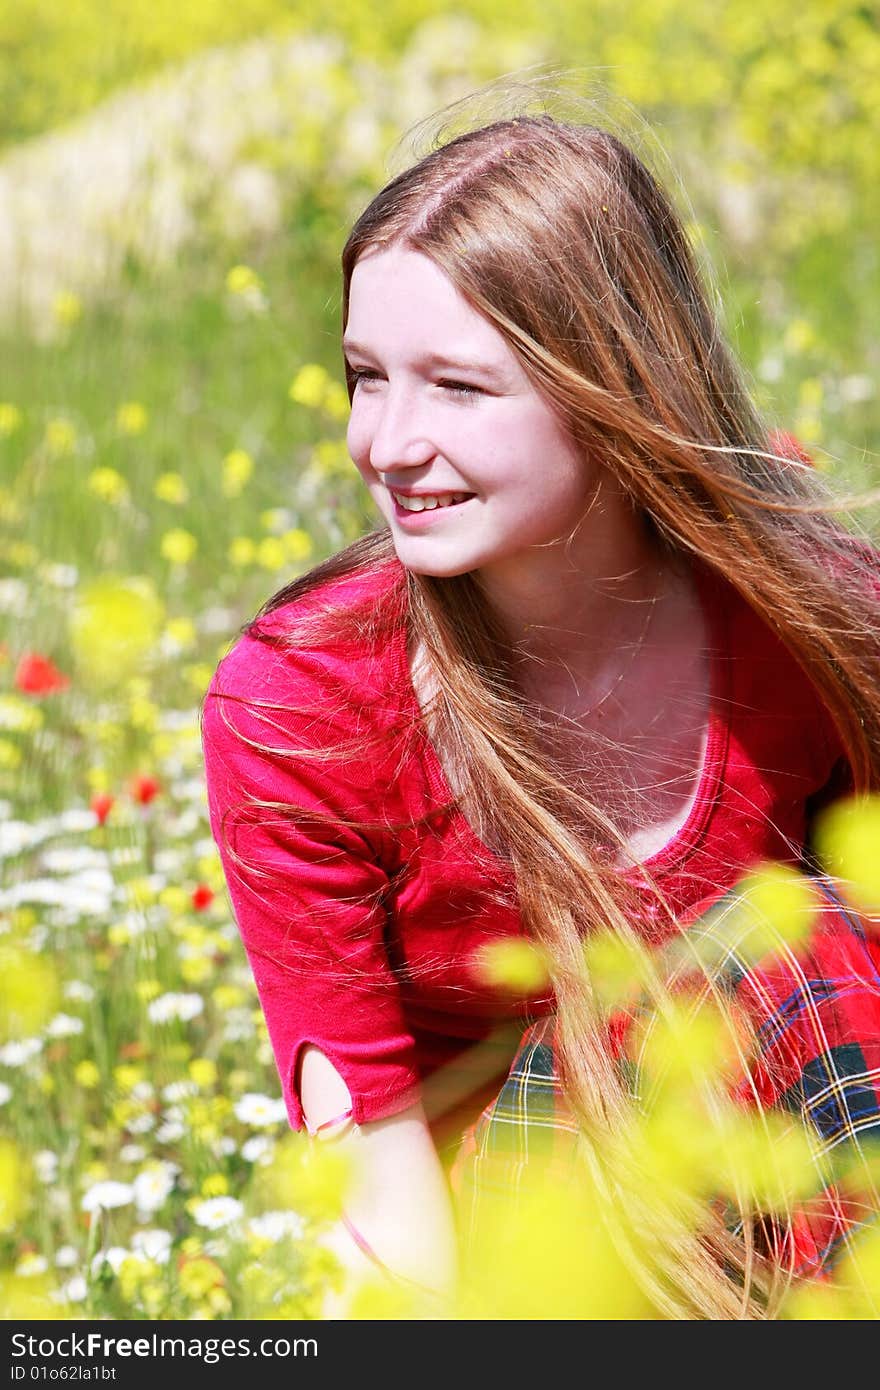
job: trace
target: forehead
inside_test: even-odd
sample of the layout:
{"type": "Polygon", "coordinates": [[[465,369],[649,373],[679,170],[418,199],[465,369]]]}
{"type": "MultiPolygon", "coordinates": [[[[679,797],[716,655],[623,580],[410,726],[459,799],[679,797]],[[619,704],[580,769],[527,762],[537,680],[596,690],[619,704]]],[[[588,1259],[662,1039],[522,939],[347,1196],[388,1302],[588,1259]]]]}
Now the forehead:
{"type": "Polygon", "coordinates": [[[359,258],[350,281],[348,318],[344,342],[347,351],[362,350],[378,355],[400,353],[427,356],[433,353],[501,364],[515,364],[515,356],[499,330],[468,302],[444,271],[425,254],[401,246],[373,251],[359,258]]]}

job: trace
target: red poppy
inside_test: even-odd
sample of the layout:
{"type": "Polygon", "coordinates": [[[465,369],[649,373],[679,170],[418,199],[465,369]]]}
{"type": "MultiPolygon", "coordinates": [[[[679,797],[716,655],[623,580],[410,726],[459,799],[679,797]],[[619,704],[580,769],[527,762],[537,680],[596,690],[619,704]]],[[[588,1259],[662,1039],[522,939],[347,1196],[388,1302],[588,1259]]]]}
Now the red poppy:
{"type": "Polygon", "coordinates": [[[51,694],[68,688],[71,680],[59,670],[49,658],[34,652],[24,652],[20,658],[14,676],[14,683],[18,689],[25,693],[40,696],[51,694]]]}
{"type": "Polygon", "coordinates": [[[203,883],[199,883],[193,891],[191,897],[194,908],[199,911],[206,909],[210,905],[214,898],[215,894],[211,887],[203,883]]]}
{"type": "Polygon", "coordinates": [[[107,793],[95,793],[90,800],[90,808],[95,815],[100,825],[103,825],[106,821],[110,811],[115,802],[115,798],[107,793]]]}
{"type": "Polygon", "coordinates": [[[130,791],[133,799],[142,805],[147,805],[160,793],[161,787],[157,779],[145,774],[139,774],[130,780],[130,791]]]}

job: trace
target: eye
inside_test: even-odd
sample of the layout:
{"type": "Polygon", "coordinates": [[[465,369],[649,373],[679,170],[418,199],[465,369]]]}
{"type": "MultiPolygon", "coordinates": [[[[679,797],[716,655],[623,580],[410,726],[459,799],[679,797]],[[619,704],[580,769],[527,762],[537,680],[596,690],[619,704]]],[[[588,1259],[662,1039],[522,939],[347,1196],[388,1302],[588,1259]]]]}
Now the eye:
{"type": "MultiPolygon", "coordinates": [[[[483,393],[481,388],[467,383],[451,380],[442,380],[437,382],[438,386],[454,396],[464,399],[474,397],[483,393]]],[[[352,389],[356,388],[361,383],[380,379],[380,374],[370,369],[351,369],[352,389]]]]}
{"type": "Polygon", "coordinates": [[[481,388],[464,383],[451,381],[442,381],[437,384],[449,391],[454,395],[458,395],[464,397],[475,396],[481,393],[481,388]]]}

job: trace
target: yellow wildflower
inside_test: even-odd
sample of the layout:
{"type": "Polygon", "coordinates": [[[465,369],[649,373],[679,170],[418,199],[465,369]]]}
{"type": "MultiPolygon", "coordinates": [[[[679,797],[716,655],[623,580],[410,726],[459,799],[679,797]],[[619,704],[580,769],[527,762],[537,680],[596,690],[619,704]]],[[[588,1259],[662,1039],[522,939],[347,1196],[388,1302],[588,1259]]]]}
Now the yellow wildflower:
{"type": "Polygon", "coordinates": [[[69,327],[79,320],[82,314],[82,301],[75,293],[68,291],[61,291],[55,297],[53,303],[53,314],[56,321],[63,326],[69,327]]]}
{"type": "Polygon", "coordinates": [[[176,528],[165,533],[160,544],[160,554],[173,565],[184,567],[191,561],[198,547],[197,539],[189,532],[180,528],[176,528]]]}
{"type": "Polygon", "coordinates": [[[134,401],[129,401],[121,404],[117,409],[116,418],[117,427],[121,433],[132,436],[142,433],[146,427],[148,420],[148,414],[145,408],[141,403],[134,401]]]}
{"type": "Polygon", "coordinates": [[[154,485],[154,495],[160,500],[173,505],[180,505],[189,500],[189,490],[182,476],[175,472],[165,472],[158,477],[154,485]]]}
{"type": "Polygon", "coordinates": [[[237,568],[242,568],[253,563],[256,556],[256,547],[254,541],[247,537],[235,537],[229,547],[228,555],[230,563],[237,568]]]}
{"type": "Polygon", "coordinates": [[[262,283],[258,274],[250,267],[244,264],[236,264],[227,272],[225,283],[227,291],[233,294],[243,294],[255,289],[260,289],[262,283]]]}
{"type": "Polygon", "coordinates": [[[234,449],[227,454],[223,461],[223,469],[221,487],[224,497],[237,497],[250,479],[254,469],[254,463],[250,454],[242,449],[234,449]]]}
{"type": "Polygon", "coordinates": [[[305,364],[299,371],[291,383],[288,393],[291,400],[311,408],[319,408],[323,405],[330,379],[326,369],[318,364],[305,364]]]}
{"type": "Polygon", "coordinates": [[[74,1070],[74,1078],[78,1085],[84,1089],[95,1089],[101,1081],[101,1075],[97,1066],[90,1059],[86,1059],[77,1064],[74,1070]]]}
{"type": "Polygon", "coordinates": [[[129,495],[128,485],[120,473],[114,468],[107,466],[101,466],[91,471],[86,480],[86,484],[89,490],[102,500],[111,504],[117,505],[127,500],[129,495]]]}
{"type": "Polygon", "coordinates": [[[9,436],[20,426],[23,417],[19,408],[11,402],[0,402],[0,437],[9,436]]]}
{"type": "Polygon", "coordinates": [[[313,553],[313,541],[307,532],[301,528],[294,528],[283,533],[280,539],[285,548],[288,559],[295,562],[306,559],[313,553]]]}

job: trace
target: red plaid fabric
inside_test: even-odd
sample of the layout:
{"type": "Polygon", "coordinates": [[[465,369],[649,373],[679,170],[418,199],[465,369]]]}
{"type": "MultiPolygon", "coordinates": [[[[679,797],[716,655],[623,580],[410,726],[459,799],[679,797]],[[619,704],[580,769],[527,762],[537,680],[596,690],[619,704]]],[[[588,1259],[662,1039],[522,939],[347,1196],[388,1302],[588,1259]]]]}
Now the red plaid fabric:
{"type": "MultiPolygon", "coordinates": [[[[876,926],[851,910],[827,878],[814,877],[820,905],[807,946],[749,968],[730,950],[714,977],[749,1019],[757,1045],[755,1060],[733,1093],[742,1104],[784,1111],[808,1127],[824,1183],[820,1195],[803,1206],[784,1227],[769,1221],[764,1224],[769,1254],[799,1275],[826,1278],[854,1230],[877,1216],[872,1201],[827,1178],[855,1151],[880,1157],[880,936],[876,926]]],[[[466,1134],[451,1175],[465,1239],[475,1230],[483,1195],[512,1201],[531,1162],[541,1161],[549,1179],[568,1180],[575,1175],[577,1126],[563,1093],[555,1063],[555,1019],[546,1016],[529,1025],[500,1093],[466,1134]]],[[[688,929],[687,936],[718,934],[726,906],[735,900],[735,889],[688,929]]],[[[611,1020],[611,1045],[620,1051],[630,1021],[619,1015],[611,1020]]]]}

